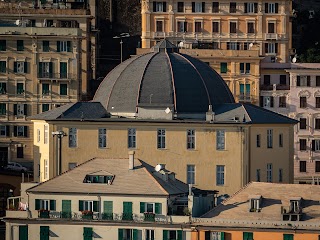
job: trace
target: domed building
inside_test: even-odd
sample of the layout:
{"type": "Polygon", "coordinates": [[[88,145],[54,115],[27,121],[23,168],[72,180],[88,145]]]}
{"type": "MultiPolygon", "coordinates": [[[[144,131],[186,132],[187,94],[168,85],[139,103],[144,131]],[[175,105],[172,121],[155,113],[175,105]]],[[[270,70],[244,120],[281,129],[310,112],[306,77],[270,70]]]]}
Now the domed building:
{"type": "Polygon", "coordinates": [[[34,124],[35,168],[40,169],[39,180],[45,181],[75,166],[95,157],[110,158],[127,158],[128,154],[153,166],[161,164],[174,172],[179,180],[195,185],[200,189],[217,190],[221,193],[232,194],[250,181],[259,181],[291,183],[293,179],[293,127],[296,121],[254,105],[235,103],[232,95],[221,76],[212,69],[207,64],[185,54],[180,54],[176,46],[164,39],[154,47],[152,52],[131,58],[119,65],[105,77],[91,102],[80,102],[64,106],[32,117],[34,124]]]}

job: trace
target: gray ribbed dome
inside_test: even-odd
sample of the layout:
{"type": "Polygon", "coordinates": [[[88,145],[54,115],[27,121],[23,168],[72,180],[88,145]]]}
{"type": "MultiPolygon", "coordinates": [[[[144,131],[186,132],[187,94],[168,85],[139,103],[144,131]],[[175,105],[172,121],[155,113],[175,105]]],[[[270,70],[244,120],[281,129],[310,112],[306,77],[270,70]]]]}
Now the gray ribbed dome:
{"type": "Polygon", "coordinates": [[[234,103],[234,98],[221,76],[217,73],[205,63],[199,60],[186,55],[177,53],[175,48],[171,44],[162,42],[153,49],[159,51],[133,57],[122,63],[109,73],[100,85],[94,97],[94,101],[100,101],[107,109],[110,113],[127,114],[136,114],[139,106],[151,108],[168,107],[177,113],[185,113],[190,114],[207,112],[209,105],[214,105],[226,103],[234,103]],[[170,50],[166,49],[169,45],[170,50]]]}

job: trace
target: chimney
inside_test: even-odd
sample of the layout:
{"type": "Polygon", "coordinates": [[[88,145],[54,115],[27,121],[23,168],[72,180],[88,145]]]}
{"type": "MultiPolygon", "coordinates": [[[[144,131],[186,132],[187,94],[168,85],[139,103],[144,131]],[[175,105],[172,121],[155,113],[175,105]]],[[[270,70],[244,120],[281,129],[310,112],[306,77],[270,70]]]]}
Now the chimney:
{"type": "Polygon", "coordinates": [[[129,170],[133,170],[134,168],[134,156],[135,152],[133,151],[129,151],[129,170]]]}

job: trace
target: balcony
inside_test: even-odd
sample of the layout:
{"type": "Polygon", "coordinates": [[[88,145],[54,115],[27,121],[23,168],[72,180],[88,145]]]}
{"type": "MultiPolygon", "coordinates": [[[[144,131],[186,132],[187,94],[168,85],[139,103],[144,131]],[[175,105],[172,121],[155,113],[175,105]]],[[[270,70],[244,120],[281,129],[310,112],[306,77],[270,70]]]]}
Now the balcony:
{"type": "Polygon", "coordinates": [[[144,221],[149,222],[155,222],[155,215],[156,214],[152,213],[145,212],[144,215],[144,221]]]}
{"type": "Polygon", "coordinates": [[[38,79],[41,80],[55,80],[66,81],[75,80],[76,78],[76,74],[66,73],[38,73],[38,79]]]}
{"type": "Polygon", "coordinates": [[[40,36],[58,36],[56,35],[63,36],[80,36],[82,32],[82,30],[77,28],[69,28],[49,27],[21,27],[9,26],[11,27],[5,26],[1,26],[0,29],[0,35],[27,35],[31,36],[35,35],[40,36]]]}
{"type": "Polygon", "coordinates": [[[274,84],[272,85],[260,85],[260,90],[272,91],[279,90],[290,90],[290,86],[288,85],[278,84],[274,84]]]}
{"type": "Polygon", "coordinates": [[[123,213],[122,216],[122,220],[131,221],[133,220],[133,214],[131,213],[123,213]]]}
{"type": "Polygon", "coordinates": [[[278,34],[276,33],[266,33],[265,36],[265,40],[278,40],[278,34]]]}
{"type": "Polygon", "coordinates": [[[251,97],[250,93],[240,93],[240,95],[238,95],[239,101],[247,102],[251,102],[251,97]]]}
{"type": "Polygon", "coordinates": [[[41,218],[51,218],[49,217],[50,211],[48,210],[39,210],[38,213],[38,217],[41,218]]]}
{"type": "Polygon", "coordinates": [[[283,221],[300,221],[302,218],[303,212],[302,214],[302,209],[299,207],[295,209],[291,208],[293,207],[285,206],[281,206],[281,210],[282,218],[283,221]]]}

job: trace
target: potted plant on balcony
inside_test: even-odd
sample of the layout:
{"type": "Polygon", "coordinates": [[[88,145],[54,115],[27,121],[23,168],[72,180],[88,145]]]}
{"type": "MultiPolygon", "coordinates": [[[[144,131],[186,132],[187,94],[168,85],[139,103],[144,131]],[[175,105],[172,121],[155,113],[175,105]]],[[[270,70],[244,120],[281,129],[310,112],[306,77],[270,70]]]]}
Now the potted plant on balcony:
{"type": "Polygon", "coordinates": [[[144,212],[144,221],[150,221],[154,222],[155,220],[155,214],[152,212],[144,212]]]}
{"type": "Polygon", "coordinates": [[[89,210],[85,210],[83,211],[82,212],[82,219],[92,220],[93,218],[93,212],[89,210]]]}
{"type": "Polygon", "coordinates": [[[49,218],[49,215],[50,211],[45,209],[42,209],[38,210],[38,211],[40,219],[41,218],[49,218]]]}

